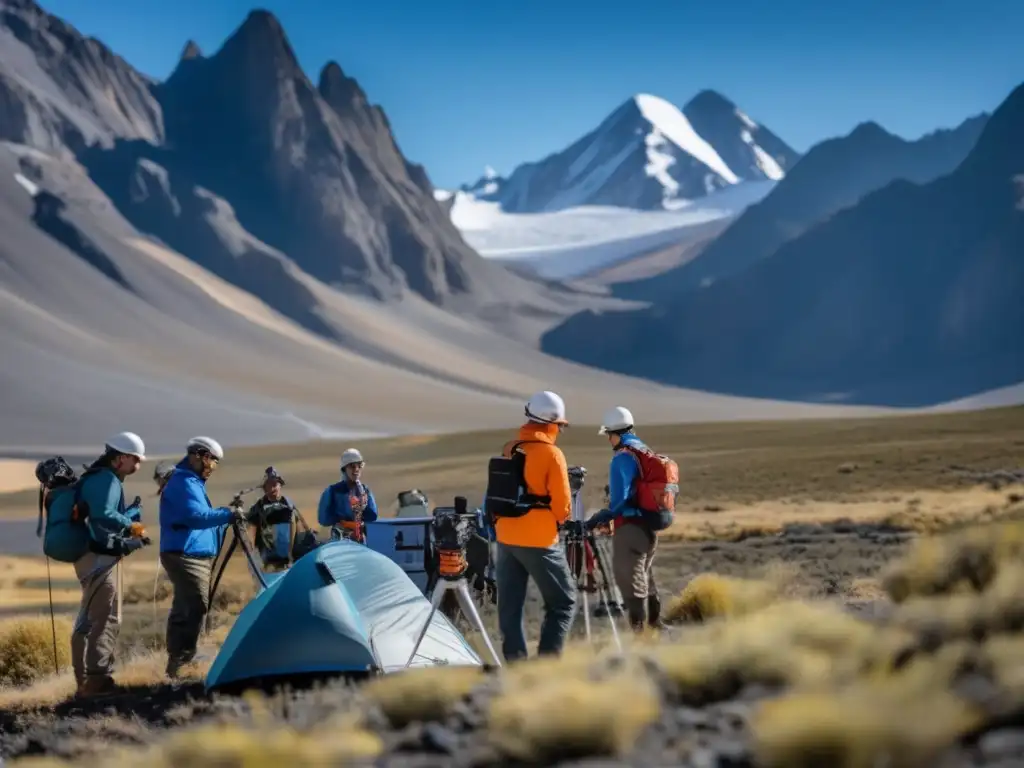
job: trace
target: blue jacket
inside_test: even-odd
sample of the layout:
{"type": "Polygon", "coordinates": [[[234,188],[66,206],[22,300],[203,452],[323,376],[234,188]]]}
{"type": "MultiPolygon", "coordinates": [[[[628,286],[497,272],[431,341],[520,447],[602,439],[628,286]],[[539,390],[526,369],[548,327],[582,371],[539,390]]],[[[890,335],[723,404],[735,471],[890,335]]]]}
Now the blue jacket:
{"type": "MultiPolygon", "coordinates": [[[[351,508],[349,483],[346,477],[339,482],[326,487],[320,498],[318,506],[318,523],[324,527],[330,527],[342,521],[354,521],[355,517],[351,508]]],[[[362,486],[367,499],[362,515],[363,522],[374,522],[378,517],[377,506],[372,491],[364,482],[362,486]]]]}
{"type": "Polygon", "coordinates": [[[91,551],[100,554],[120,554],[112,545],[114,540],[124,536],[128,527],[133,522],[131,511],[126,507],[122,483],[115,473],[108,467],[84,474],[80,488],[80,497],[88,506],[88,525],[91,551]]]}
{"type": "MultiPolygon", "coordinates": [[[[639,474],[639,467],[635,458],[628,452],[620,448],[615,450],[609,469],[609,507],[593,515],[590,519],[594,524],[608,523],[618,517],[638,517],[642,514],[635,504],[635,482],[639,474]]],[[[628,433],[622,436],[622,443],[642,448],[648,447],[634,434],[628,433]]]]}
{"type": "Polygon", "coordinates": [[[221,538],[219,528],[230,523],[233,517],[230,509],[226,507],[214,508],[206,494],[205,481],[188,466],[187,460],[183,459],[174,469],[160,497],[159,521],[161,538],[160,545],[161,552],[181,552],[186,555],[200,557],[211,557],[217,554],[221,538]]]}

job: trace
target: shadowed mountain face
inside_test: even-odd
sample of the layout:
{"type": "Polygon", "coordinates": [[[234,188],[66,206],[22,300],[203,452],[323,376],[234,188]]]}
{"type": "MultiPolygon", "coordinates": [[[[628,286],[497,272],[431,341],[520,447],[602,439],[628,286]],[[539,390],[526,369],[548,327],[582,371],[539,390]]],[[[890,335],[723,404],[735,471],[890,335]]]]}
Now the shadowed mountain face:
{"type": "Polygon", "coordinates": [[[1019,342],[1024,323],[1024,208],[1020,186],[1024,164],[1024,84],[1016,89],[990,118],[972,150],[953,172],[921,186],[905,180],[895,181],[784,244],[775,253],[735,275],[646,310],[602,316],[585,313],[571,319],[545,336],[543,349],[584,363],[649,376],[659,381],[752,396],[912,405],[930,404],[1024,380],[1024,346],[1019,342]]]}
{"type": "Polygon", "coordinates": [[[207,57],[189,40],[177,68],[165,82],[153,83],[103,46],[26,0],[0,2],[0,102],[7,105],[0,121],[0,137],[54,154],[73,155],[87,167],[123,214],[143,231],[182,248],[204,266],[286,306],[308,306],[300,322],[315,328],[307,296],[296,286],[285,286],[288,261],[329,286],[390,301],[410,291],[438,305],[470,311],[494,304],[515,306],[558,304],[556,299],[540,297],[537,284],[481,259],[464,241],[436,200],[425,170],[402,157],[383,111],[333,62],[324,67],[318,88],[304,75],[278,19],[264,11],[253,11],[217,52],[207,57]],[[226,218],[246,247],[207,235],[212,221],[226,218]],[[154,207],[162,194],[167,209],[158,216],[154,207]],[[190,204],[198,199],[219,201],[211,213],[207,204],[190,204]],[[153,187],[173,190],[172,199],[153,187]]]}
{"type": "Polygon", "coordinates": [[[236,286],[263,298],[284,314],[315,333],[328,337],[336,336],[336,331],[318,313],[319,300],[303,283],[294,264],[286,255],[257,239],[240,224],[230,203],[188,177],[187,171],[169,172],[161,160],[174,167],[174,154],[142,142],[121,141],[113,151],[91,149],[81,154],[94,182],[102,188],[139,232],[151,233],[178,252],[190,255],[195,262],[236,286]]]}
{"type": "Polygon", "coordinates": [[[157,143],[164,138],[161,108],[150,91],[148,80],[97,40],[85,37],[65,22],[48,14],[30,0],[0,0],[0,139],[28,145],[50,152],[76,151],[91,143],[109,147],[116,137],[138,138],[157,143]]]}
{"type": "Polygon", "coordinates": [[[635,286],[631,296],[653,302],[668,301],[686,291],[696,289],[739,272],[773,253],[785,242],[796,237],[840,210],[853,205],[866,195],[898,179],[924,184],[955,169],[971,150],[985,125],[988,115],[969,118],[955,129],[937,131],[915,141],[907,141],[888,132],[874,122],[863,123],[846,136],[825,141],[811,148],[764,199],[746,209],[730,227],[695,259],[641,286],[635,286]]]}
{"type": "Polygon", "coordinates": [[[306,79],[277,20],[266,12],[254,11],[214,56],[185,56],[167,81],[154,87],[165,117],[168,167],[230,202],[240,223],[259,240],[289,255],[301,268],[328,284],[360,285],[378,297],[393,296],[405,286],[437,303],[452,294],[470,293],[488,270],[481,268],[475,276],[465,262],[480,260],[442,215],[421,174],[417,185],[393,140],[389,125],[378,107],[370,105],[356,81],[346,78],[335,63],[325,67],[319,91],[306,79]]]}
{"type": "Polygon", "coordinates": [[[740,178],[750,180],[772,178],[772,174],[765,171],[763,154],[767,156],[777,164],[780,170],[787,174],[800,159],[800,155],[764,125],[754,122],[730,100],[714,90],[702,90],[684,106],[682,112],[698,135],[707,137],[725,164],[740,178]]]}
{"type": "MultiPolygon", "coordinates": [[[[260,297],[309,330],[338,342],[346,331],[309,284],[322,284],[344,293],[392,303],[412,294],[444,309],[480,317],[501,332],[535,340],[539,324],[547,324],[601,300],[559,285],[545,284],[483,259],[464,242],[435,197],[425,170],[403,158],[384,113],[334,61],[324,67],[317,87],[304,75],[278,19],[264,11],[253,11],[217,51],[207,57],[192,40],[185,45],[177,68],[164,83],[150,82],[109,50],[27,0],[0,0],[0,91],[12,106],[0,115],[0,137],[83,165],[93,180],[138,232],[157,238],[225,280],[260,297]]],[[[60,204],[73,210],[79,201],[66,198],[60,204]]]]}

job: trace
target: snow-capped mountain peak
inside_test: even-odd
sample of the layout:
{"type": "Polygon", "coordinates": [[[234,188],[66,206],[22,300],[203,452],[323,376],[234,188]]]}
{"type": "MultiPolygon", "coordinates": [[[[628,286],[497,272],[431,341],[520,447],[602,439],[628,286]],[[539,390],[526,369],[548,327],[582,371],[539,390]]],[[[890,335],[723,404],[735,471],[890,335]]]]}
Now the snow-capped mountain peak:
{"type": "Polygon", "coordinates": [[[731,101],[713,91],[702,91],[681,110],[666,99],[647,93],[639,93],[626,100],[590,132],[563,150],[543,159],[518,166],[507,179],[487,170],[481,179],[460,189],[478,199],[499,203],[502,211],[519,213],[557,211],[584,205],[612,206],[648,210],[681,208],[717,191],[749,181],[778,181],[799,155],[739,109],[731,101]]]}
{"type": "MultiPolygon", "coordinates": [[[[642,117],[650,123],[652,130],[645,139],[645,145],[650,149],[665,145],[666,140],[701,162],[730,184],[737,184],[740,180],[725,163],[712,146],[695,131],[683,112],[669,102],[657,96],[643,93],[632,98],[642,117]]],[[[673,180],[668,179],[665,186],[677,186],[673,180]]],[[[658,162],[655,158],[651,158],[653,164],[658,162]]],[[[657,155],[657,150],[653,149],[653,154],[657,155]]]]}

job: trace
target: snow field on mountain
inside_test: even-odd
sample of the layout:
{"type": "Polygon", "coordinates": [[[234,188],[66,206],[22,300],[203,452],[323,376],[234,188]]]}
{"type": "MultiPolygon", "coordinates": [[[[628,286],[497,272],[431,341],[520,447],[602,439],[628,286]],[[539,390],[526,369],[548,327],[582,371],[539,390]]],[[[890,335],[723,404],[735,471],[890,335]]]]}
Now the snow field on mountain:
{"type": "MultiPolygon", "coordinates": [[[[452,220],[468,244],[484,257],[525,262],[542,276],[553,278],[573,277],[638,254],[686,240],[692,229],[695,236],[699,231],[699,225],[736,214],[769,193],[775,181],[760,181],[743,183],[671,210],[646,211],[607,206],[583,206],[552,212],[524,214],[504,213],[499,203],[480,200],[462,191],[455,192],[451,213],[452,220]]],[[[452,194],[438,189],[435,197],[447,200],[452,194]]]]}

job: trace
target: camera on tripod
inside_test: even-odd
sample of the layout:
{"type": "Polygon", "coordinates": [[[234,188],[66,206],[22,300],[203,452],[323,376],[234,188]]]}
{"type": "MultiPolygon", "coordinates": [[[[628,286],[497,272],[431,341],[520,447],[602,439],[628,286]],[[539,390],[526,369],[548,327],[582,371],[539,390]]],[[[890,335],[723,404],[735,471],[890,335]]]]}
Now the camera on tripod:
{"type": "Polygon", "coordinates": [[[433,547],[438,557],[438,576],[448,580],[456,580],[464,575],[468,567],[466,548],[472,533],[471,514],[467,509],[467,499],[458,495],[454,500],[454,507],[439,507],[435,509],[431,524],[431,537],[433,541],[433,547]]]}
{"type": "Polygon", "coordinates": [[[568,520],[562,525],[562,530],[566,537],[567,541],[574,542],[582,541],[585,534],[583,522],[576,520],[568,520]]]}
{"type": "Polygon", "coordinates": [[[585,467],[579,466],[570,466],[567,470],[570,486],[572,492],[577,492],[582,489],[585,482],[586,473],[587,471],[585,467]]]}

